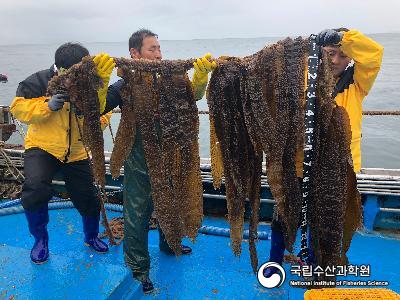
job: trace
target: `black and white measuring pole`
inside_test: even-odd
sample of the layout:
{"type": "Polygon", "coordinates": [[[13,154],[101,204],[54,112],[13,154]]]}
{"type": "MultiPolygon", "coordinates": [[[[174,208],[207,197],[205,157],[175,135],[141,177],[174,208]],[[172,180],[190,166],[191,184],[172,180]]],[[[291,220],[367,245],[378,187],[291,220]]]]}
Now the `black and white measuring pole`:
{"type": "Polygon", "coordinates": [[[309,256],[307,226],[307,219],[310,184],[310,175],[313,156],[313,145],[314,137],[313,139],[315,121],[314,121],[317,97],[316,99],[317,74],[320,57],[320,48],[316,43],[316,36],[311,34],[310,38],[308,62],[306,101],[305,116],[305,142],[304,151],[303,174],[303,179],[301,188],[303,200],[301,214],[302,212],[301,225],[301,244],[300,259],[305,262],[309,256]]]}

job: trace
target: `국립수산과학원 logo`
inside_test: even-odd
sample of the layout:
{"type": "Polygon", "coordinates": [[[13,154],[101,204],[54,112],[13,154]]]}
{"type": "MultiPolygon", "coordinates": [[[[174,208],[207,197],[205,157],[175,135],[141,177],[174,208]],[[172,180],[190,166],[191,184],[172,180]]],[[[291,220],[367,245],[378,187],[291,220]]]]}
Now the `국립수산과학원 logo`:
{"type": "Polygon", "coordinates": [[[284,268],[279,264],[275,262],[267,262],[260,266],[257,273],[257,278],[260,284],[264,287],[270,289],[277,287],[279,287],[284,283],[286,276],[286,274],[284,268]],[[271,275],[267,277],[266,278],[265,273],[269,268],[273,272],[268,272],[273,275],[271,275]]]}

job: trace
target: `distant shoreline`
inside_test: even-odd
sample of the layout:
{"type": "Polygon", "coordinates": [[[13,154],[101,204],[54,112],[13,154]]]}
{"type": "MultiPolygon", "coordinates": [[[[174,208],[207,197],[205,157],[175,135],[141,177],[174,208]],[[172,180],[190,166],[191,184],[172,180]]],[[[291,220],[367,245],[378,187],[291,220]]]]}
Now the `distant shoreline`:
{"type": "MultiPolygon", "coordinates": [[[[237,37],[215,38],[207,38],[185,39],[167,39],[169,40],[160,39],[160,42],[180,42],[201,41],[209,41],[240,40],[255,40],[264,39],[277,40],[282,39],[288,37],[296,37],[300,35],[287,35],[285,36],[275,36],[253,37],[237,37]]],[[[17,44],[4,44],[0,43],[0,47],[17,46],[48,46],[59,45],[64,42],[53,42],[51,43],[25,43],[17,44]]],[[[83,44],[121,44],[126,44],[126,41],[111,41],[105,42],[97,41],[85,42],[79,41],[83,44]]],[[[364,33],[369,36],[390,35],[400,35],[400,31],[398,32],[374,33],[364,33]]],[[[306,36],[308,35],[303,35],[306,36]]]]}

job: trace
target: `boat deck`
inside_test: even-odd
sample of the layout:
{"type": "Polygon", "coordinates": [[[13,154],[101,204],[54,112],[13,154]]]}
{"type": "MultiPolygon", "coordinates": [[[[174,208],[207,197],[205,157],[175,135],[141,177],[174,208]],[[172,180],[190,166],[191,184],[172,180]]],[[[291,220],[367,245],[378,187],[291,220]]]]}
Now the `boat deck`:
{"type": "MultiPolygon", "coordinates": [[[[199,234],[196,243],[185,242],[193,247],[192,255],[177,258],[160,253],[158,247],[158,232],[154,230],[149,232],[149,246],[152,264],[151,275],[156,287],[156,292],[148,296],[142,294],[140,285],[131,278],[130,271],[124,266],[122,245],[112,247],[108,254],[98,254],[83,245],[83,235],[79,213],[74,209],[50,210],[49,236],[50,258],[46,264],[36,266],[30,262],[29,253],[34,240],[29,234],[25,217],[23,213],[4,215],[0,217],[0,299],[159,299],[250,299],[254,298],[273,299],[303,299],[305,289],[288,286],[290,280],[300,280],[299,276],[290,274],[290,264],[285,264],[287,279],[281,287],[269,290],[261,286],[252,272],[249,260],[248,242],[244,241],[242,245],[242,254],[239,259],[233,255],[229,245],[230,239],[226,237],[199,234]]],[[[337,280],[368,280],[389,281],[389,286],[384,286],[400,294],[400,239],[375,234],[357,233],[348,254],[351,263],[355,265],[371,265],[370,277],[338,277],[337,280]]],[[[258,252],[260,264],[265,262],[268,256],[271,240],[258,241],[258,252]]],[[[205,217],[203,225],[228,228],[227,222],[221,218],[205,217]]],[[[121,216],[119,212],[108,211],[109,218],[121,216]]],[[[259,225],[259,231],[270,231],[269,225],[259,225]]]]}

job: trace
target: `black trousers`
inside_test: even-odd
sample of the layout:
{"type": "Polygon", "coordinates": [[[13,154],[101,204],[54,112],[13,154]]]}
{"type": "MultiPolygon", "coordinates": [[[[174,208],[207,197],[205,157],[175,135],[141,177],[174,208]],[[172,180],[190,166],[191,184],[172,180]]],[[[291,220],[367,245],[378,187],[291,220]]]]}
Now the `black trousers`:
{"type": "Polygon", "coordinates": [[[25,151],[24,158],[24,165],[25,181],[22,188],[22,194],[21,198],[24,209],[30,211],[34,211],[48,204],[49,201],[54,194],[51,183],[54,176],[57,172],[61,172],[64,177],[66,188],[74,205],[82,216],[98,216],[100,211],[100,204],[95,187],[93,183],[93,177],[88,159],[69,163],[64,163],[45,151],[39,148],[30,148],[25,151]]]}

